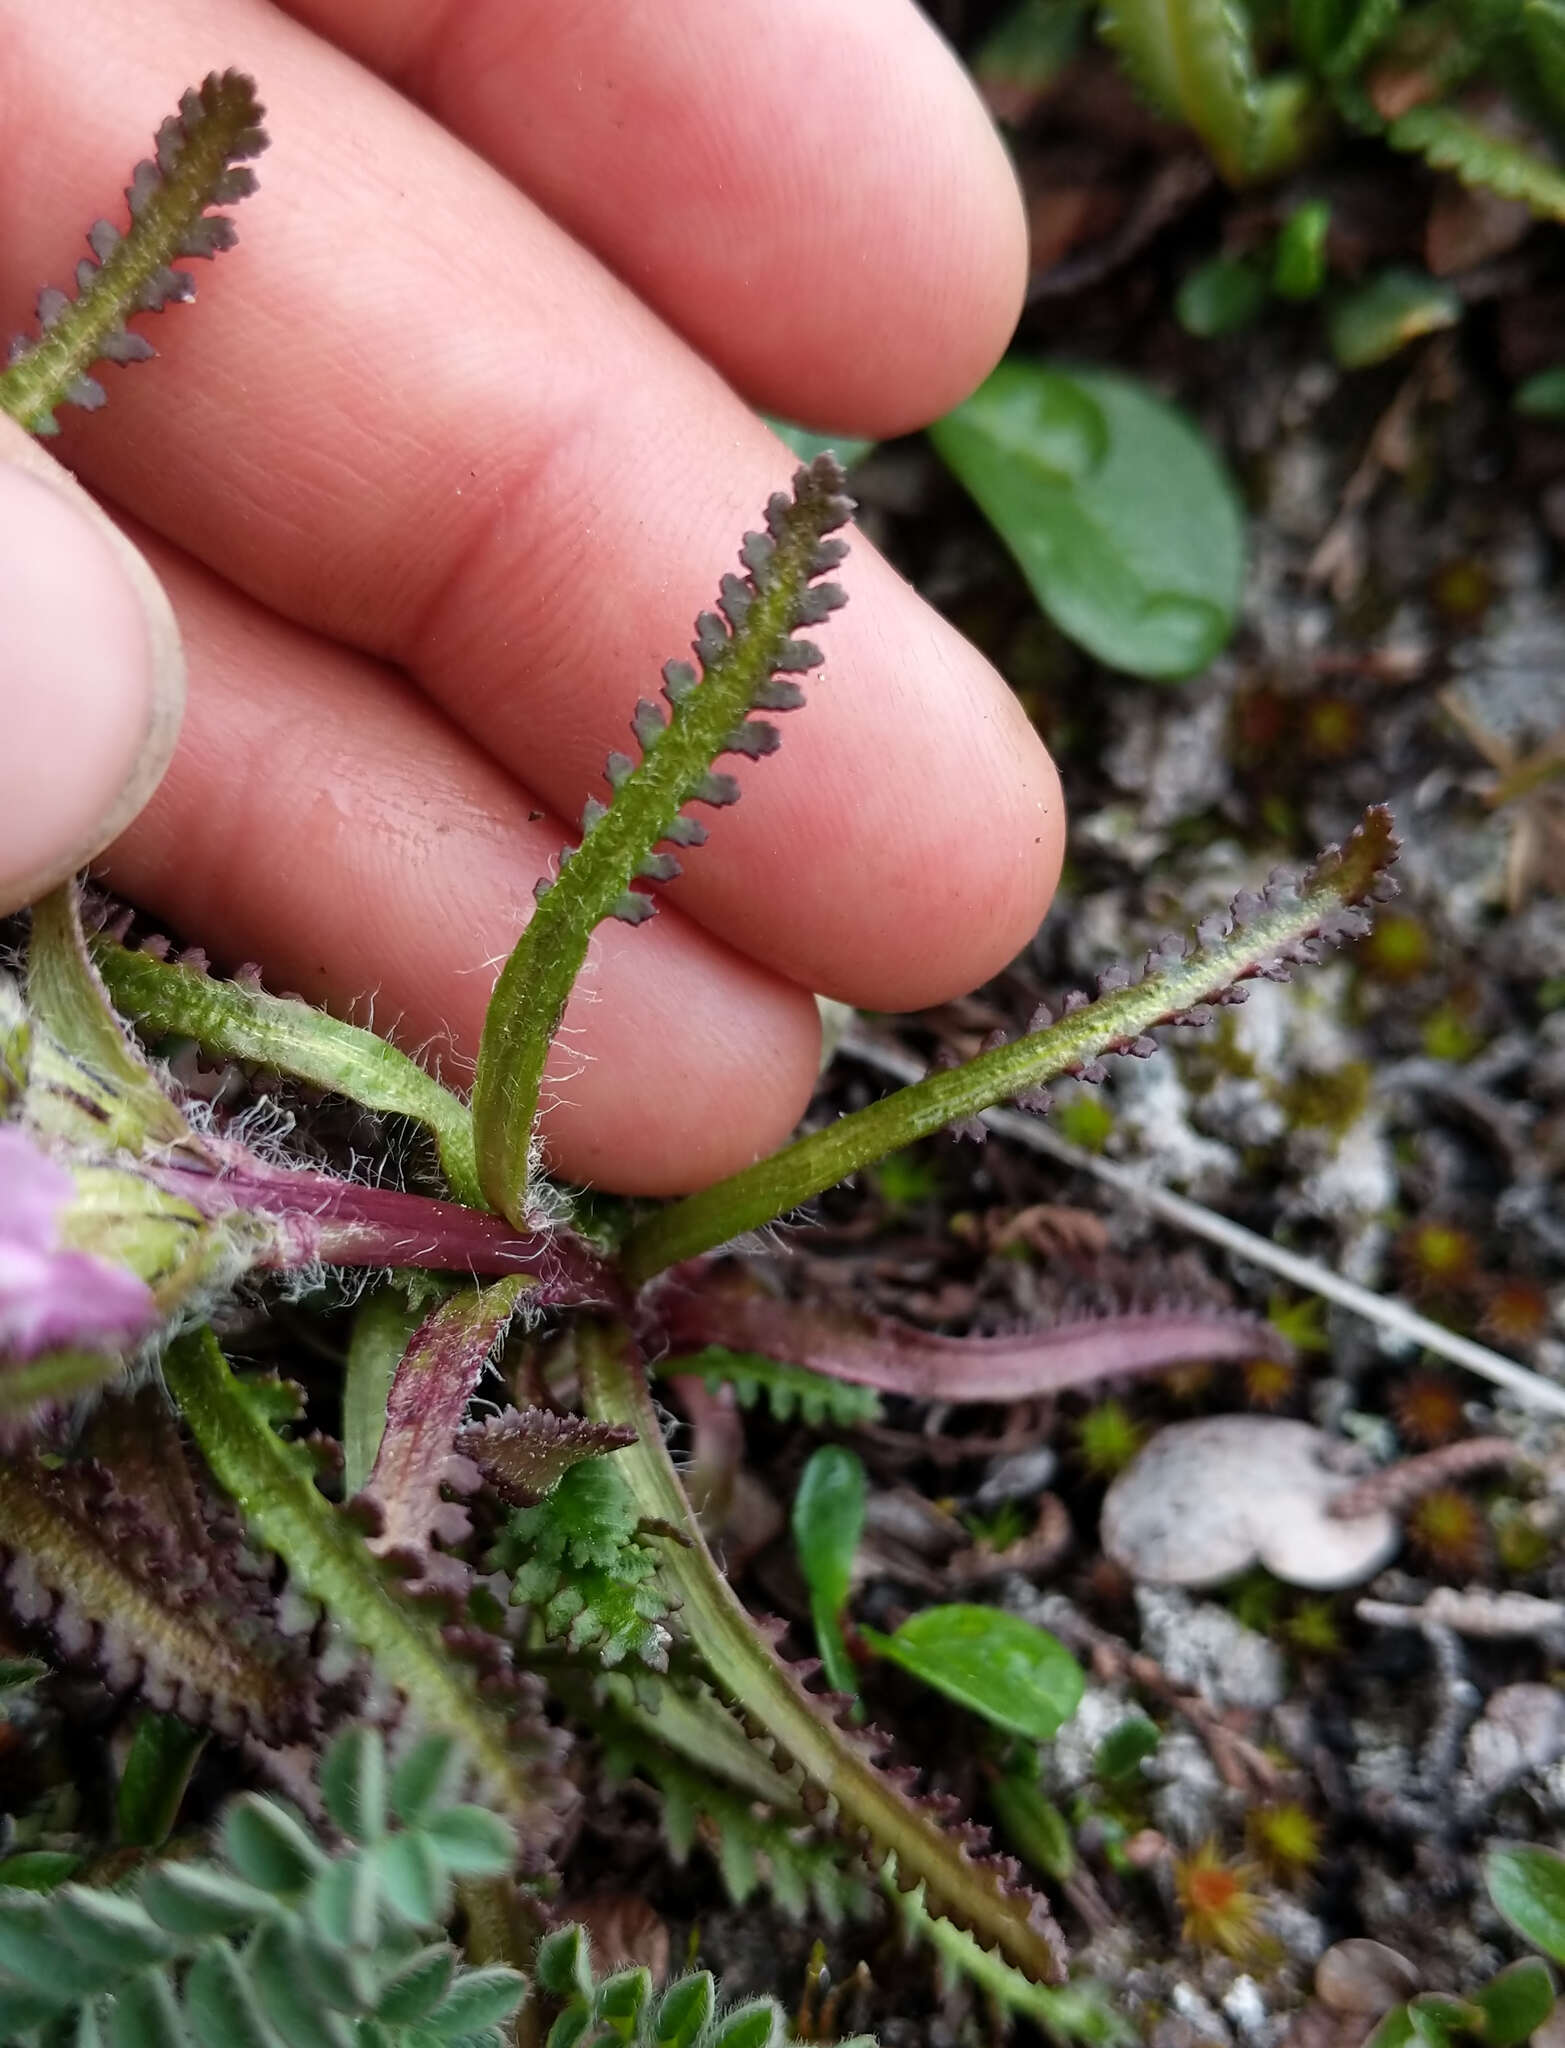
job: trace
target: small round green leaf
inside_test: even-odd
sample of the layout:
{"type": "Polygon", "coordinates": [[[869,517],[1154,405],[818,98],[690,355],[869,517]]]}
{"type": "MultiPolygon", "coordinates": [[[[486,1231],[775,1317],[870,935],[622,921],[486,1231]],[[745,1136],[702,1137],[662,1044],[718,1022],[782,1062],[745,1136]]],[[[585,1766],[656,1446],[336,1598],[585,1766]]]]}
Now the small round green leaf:
{"type": "Polygon", "coordinates": [[[192,1863],[167,1863],[153,1868],[143,1882],[140,1899],[158,1925],[177,1936],[192,1937],[236,1931],[269,1917],[277,1909],[272,1896],[216,1866],[192,1863]]]}
{"type": "Polygon", "coordinates": [[[225,1813],[222,1844],[228,1859],[240,1876],[269,1892],[285,1897],[303,1891],[326,1865],[328,1859],[299,1821],[275,1801],[248,1793],[236,1799],[225,1813]]]}
{"type": "Polygon", "coordinates": [[[67,1852],[37,1850],[17,1853],[0,1861],[0,1888],[12,1888],[47,1893],[69,1880],[81,1863],[80,1856],[67,1852]]]}
{"type": "Polygon", "coordinates": [[[518,1972],[500,1967],[466,1971],[458,1977],[439,2006],[423,2021],[422,2027],[432,2038],[451,2042],[503,2023],[518,2009],[526,1990],[526,1980],[518,1972]]]}
{"type": "Polygon", "coordinates": [[[368,1855],[343,1858],[326,1867],[311,1890],[308,1908],[310,1918],[326,1946],[342,1949],[367,1947],[374,1937],[378,1908],[378,1874],[368,1855]]]}
{"type": "Polygon", "coordinates": [[[715,1984],[710,1972],[701,1972],[680,1980],[666,1991],[657,2009],[653,2026],[654,2048],[693,2048],[709,2023],[715,2007],[715,1984]]]}
{"type": "Polygon", "coordinates": [[[425,1823],[420,1832],[452,1875],[463,1877],[489,1877],[505,1875],[512,1867],[517,1854],[514,1832],[497,1814],[476,1805],[465,1804],[448,1808],[425,1823]]]}
{"type": "Polygon", "coordinates": [[[151,1969],[131,1979],[117,1990],[109,2017],[108,2030],[109,2048],[188,2048],[188,2037],[179,2013],[176,1996],[163,1971],[151,1969]]]}
{"type": "Polygon", "coordinates": [[[1516,389],[1512,403],[1517,412],[1526,416],[1557,420],[1565,417],[1565,365],[1556,365],[1537,373],[1523,381],[1516,389]]]}
{"type": "Polygon", "coordinates": [[[292,1929],[276,1923],[261,1930],[248,1949],[245,1959],[255,1999],[264,2015],[288,2048],[355,2048],[355,2031],[346,2019],[316,1997],[302,1962],[300,1940],[292,1929]]]}
{"type": "Polygon", "coordinates": [[[1182,328],[1199,339],[1216,338],[1242,330],[1253,322],[1267,302],[1267,283],[1256,263],[1240,258],[1220,255],[1199,266],[1185,278],[1176,296],[1175,309],[1182,328]]]}
{"type": "Polygon", "coordinates": [[[171,1947],[166,1935],[139,1901],[116,1893],[72,1885],[53,1895],[53,1925],[78,1956],[88,1963],[128,1972],[167,1956],[171,1947]]]}
{"type": "Polygon", "coordinates": [[[1098,1745],[1093,1758],[1093,1772],[1100,1780],[1113,1784],[1139,1780],[1141,1763],[1157,1750],[1161,1732],[1145,1714],[1132,1713],[1110,1730],[1098,1745]]]}
{"type": "Polygon", "coordinates": [[[541,1991],[552,1999],[590,1997],[593,1985],[588,1938],[582,1926],[571,1925],[546,1936],[538,1946],[533,1965],[534,1977],[541,1991]]]}
{"type": "Polygon", "coordinates": [[[190,1968],[184,1988],[184,2006],[187,2022],[201,2048],[277,2048],[277,2039],[262,2015],[252,1989],[233,1949],[219,1940],[204,1949],[190,1968]]]}
{"type": "Polygon", "coordinates": [[[835,1617],[847,1603],[853,1558],[863,1527],[866,1497],[866,1475],[861,1460],[847,1448],[829,1444],[816,1449],[805,1466],[794,1502],[791,1524],[800,1566],[815,1603],[835,1617]]]}
{"type": "Polygon", "coordinates": [[[1339,300],[1331,310],[1328,323],[1331,348],[1338,363],[1345,368],[1362,368],[1387,360],[1416,338],[1455,325],[1462,316],[1462,301],[1452,287],[1427,275],[1407,269],[1390,269],[1339,300]]]}
{"type": "Polygon", "coordinates": [[[456,1962],[455,1952],[448,1944],[438,1944],[419,1951],[387,1981],[376,2003],[375,2016],[390,2025],[409,2025],[418,2023],[441,2002],[451,1984],[456,1962]]]}
{"type": "Polygon", "coordinates": [[[1017,359],[1002,364],[978,392],[929,430],[935,448],[975,499],[1017,561],[1041,606],[1062,630],[1108,664],[1141,676],[1181,679],[1206,666],[1227,641],[1237,617],[1244,567],[1243,516],[1236,489],[1211,447],[1184,415],[1129,378],[1096,369],[1068,372],[1017,359]]]}
{"type": "Polygon", "coordinates": [[[596,2017],[627,2041],[636,2031],[636,2023],[652,1992],[652,1976],[645,1967],[617,1971],[599,1984],[593,2002],[596,2017]]]}
{"type": "Polygon", "coordinates": [[[1491,1901],[1498,1912],[1523,1938],[1557,1962],[1565,1963],[1565,1856],[1537,1845],[1505,1844],[1491,1850],[1485,1860],[1484,1877],[1491,1901]]]}
{"type": "Polygon", "coordinates": [[[397,1764],[392,1775],[390,1790],[390,1810],[407,1826],[420,1824],[442,1805],[455,1775],[459,1753],[454,1739],[444,1733],[422,1737],[397,1764]]]}
{"type": "Polygon", "coordinates": [[[737,2007],[718,2022],[710,2038],[710,2048],[776,2048],[786,2038],[786,2028],[781,2008],[772,1999],[757,1999],[737,2007]]]}
{"type": "Polygon", "coordinates": [[[1274,254],[1272,284],[1279,297],[1296,301],[1310,300],[1319,294],[1326,280],[1331,207],[1324,200],[1312,200],[1295,207],[1280,231],[1274,254]]]}
{"type": "Polygon", "coordinates": [[[192,1771],[206,1740],[206,1731],[193,1728],[175,1714],[147,1713],[139,1720],[121,1777],[117,1795],[117,1825],[121,1842],[130,1847],[159,1848],[172,1830],[192,1771]]]}
{"type": "Polygon", "coordinates": [[[1378,2024],[1365,2044],[1365,2048],[1410,2048],[1417,2038],[1409,2006],[1402,2004],[1391,2009],[1378,2024]]]}
{"type": "Polygon", "coordinates": [[[1000,1609],[967,1604],[930,1607],[912,1616],[889,1638],[866,1629],[865,1636],[877,1651],[1002,1729],[1037,1740],[1050,1739],[1077,1708],[1085,1685],[1081,1668],[1065,1647],[1044,1629],[1000,1609]]]}
{"type": "Polygon", "coordinates": [[[320,1790],[330,1819],[341,1832],[357,1842],[376,1841],[386,1827],[385,1753],[380,1734],[361,1725],[348,1729],[338,1736],[326,1753],[319,1774],[320,1790]]]}
{"type": "Polygon", "coordinates": [[[1503,1969],[1489,1983],[1472,1994],[1472,2002],[1483,2014],[1482,2035],[1488,2048],[1519,2048],[1546,2020],[1555,2004],[1555,1986],[1548,1964],[1532,1956],[1503,1969]]]}
{"type": "Polygon", "coordinates": [[[382,1898],[393,1913],[410,1927],[436,1927],[444,1918],[449,1902],[449,1879],[438,1853],[421,1832],[407,1831],[385,1837],[372,1852],[374,1870],[382,1898]]]}

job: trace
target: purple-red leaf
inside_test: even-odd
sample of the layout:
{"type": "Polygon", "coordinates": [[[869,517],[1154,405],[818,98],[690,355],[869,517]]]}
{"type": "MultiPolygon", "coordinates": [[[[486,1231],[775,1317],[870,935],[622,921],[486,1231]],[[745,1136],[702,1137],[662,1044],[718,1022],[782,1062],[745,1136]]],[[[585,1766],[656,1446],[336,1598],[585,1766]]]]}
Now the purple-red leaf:
{"type": "Polygon", "coordinates": [[[443,1486],[470,1493],[479,1484],[479,1472],[456,1450],[456,1439],[477,1381],[528,1284],[517,1275],[482,1291],[465,1291],[441,1303],[416,1330],[393,1377],[388,1397],[385,1429],[370,1476],[356,1503],[372,1508],[378,1527],[369,1544],[378,1555],[413,1561],[425,1586],[459,1591],[467,1578],[458,1561],[433,1551],[433,1542],[458,1543],[471,1532],[466,1509],[443,1496],[443,1486]]]}
{"type": "Polygon", "coordinates": [[[676,1350],[712,1344],[769,1356],[836,1378],[921,1400],[1010,1401],[1197,1361],[1245,1360],[1261,1354],[1288,1355],[1277,1332],[1264,1322],[1193,1303],[1081,1316],[1044,1329],[990,1336],[944,1337],[889,1318],[857,1318],[780,1299],[687,1266],[658,1293],[653,1306],[658,1323],[676,1350]]]}

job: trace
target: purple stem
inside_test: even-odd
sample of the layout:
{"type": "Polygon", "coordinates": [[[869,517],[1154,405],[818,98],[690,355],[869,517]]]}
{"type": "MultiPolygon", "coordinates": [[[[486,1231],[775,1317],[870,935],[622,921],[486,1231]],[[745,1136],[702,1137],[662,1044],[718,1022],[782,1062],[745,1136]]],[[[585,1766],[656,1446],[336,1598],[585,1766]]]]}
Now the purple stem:
{"type": "Polygon", "coordinates": [[[710,1345],[769,1356],[842,1380],[921,1400],[1012,1401],[1194,1362],[1240,1360],[1287,1353],[1277,1332],[1266,1323],[1208,1308],[1174,1306],[1094,1316],[1039,1330],[992,1336],[945,1337],[885,1318],[855,1319],[719,1284],[700,1287],[697,1269],[686,1267],[656,1297],[652,1310],[674,1351],[710,1345]]]}
{"type": "Polygon", "coordinates": [[[271,1165],[232,1140],[206,1140],[206,1150],[217,1159],[217,1171],[151,1160],[142,1169],[150,1180],[214,1218],[239,1210],[275,1216],[283,1226],[262,1264],[283,1270],[319,1262],[336,1265],[425,1267],[484,1276],[527,1273],[538,1283],[528,1298],[536,1306],[615,1306],[623,1290],[606,1265],[580,1240],[566,1232],[519,1233],[505,1218],[445,1201],[343,1180],[318,1170],[271,1165]]]}
{"type": "Polygon", "coordinates": [[[477,1468],[454,1448],[476,1382],[519,1300],[515,1282],[494,1287],[476,1296],[466,1292],[439,1305],[415,1331],[395,1371],[388,1395],[385,1427],[372,1471],[358,1501],[371,1505],[379,1525],[369,1544],[382,1557],[400,1557],[430,1585],[458,1591],[467,1577],[461,1564],[430,1549],[433,1539],[454,1545],[471,1533],[466,1509],[442,1498],[442,1485],[471,1493],[481,1481],[477,1468]]]}

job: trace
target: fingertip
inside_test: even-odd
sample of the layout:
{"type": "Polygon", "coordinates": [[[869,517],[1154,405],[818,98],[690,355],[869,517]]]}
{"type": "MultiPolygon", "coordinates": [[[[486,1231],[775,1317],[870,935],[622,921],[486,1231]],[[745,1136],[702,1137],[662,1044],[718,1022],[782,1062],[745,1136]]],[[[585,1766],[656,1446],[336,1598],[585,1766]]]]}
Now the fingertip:
{"type": "Polygon", "coordinates": [[[183,701],[183,667],[171,608],[146,563],[77,485],[18,428],[5,421],[0,429],[0,603],[5,655],[3,744],[0,748],[0,912],[28,904],[81,866],[115,836],[150,796],[173,754],[183,701]]]}
{"type": "Polygon", "coordinates": [[[545,1084],[553,1099],[540,1124],[551,1168],[578,1184],[609,1186],[626,1195],[669,1197],[692,1192],[740,1170],[785,1144],[809,1103],[819,1074],[820,1015],[813,998],[731,954],[711,963],[704,986],[696,976],[680,977],[684,991],[699,991],[698,999],[678,1018],[648,1016],[648,999],[660,1010],[674,988],[651,985],[628,947],[597,989],[589,983],[570,1003],[545,1084]]]}

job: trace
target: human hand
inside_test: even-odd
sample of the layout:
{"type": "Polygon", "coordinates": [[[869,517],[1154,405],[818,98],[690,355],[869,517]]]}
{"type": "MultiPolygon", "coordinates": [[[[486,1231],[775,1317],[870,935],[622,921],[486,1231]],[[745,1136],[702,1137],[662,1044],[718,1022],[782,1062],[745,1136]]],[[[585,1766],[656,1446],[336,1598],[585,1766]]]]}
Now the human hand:
{"type": "MultiPolygon", "coordinates": [[[[598,4],[598,0],[294,0],[291,19],[253,0],[0,0],[9,229],[0,270],[13,304],[72,264],[76,234],[118,186],[174,93],[215,66],[254,72],[274,137],[235,252],[198,281],[202,304],[150,328],[163,360],[119,377],[101,419],[61,414],[60,453],[113,506],[174,599],[189,669],[189,704],[173,767],[100,866],[112,886],[227,962],[257,959],[270,983],[364,1017],[460,1071],[474,1053],[489,984],[612,747],[792,463],[750,406],[853,432],[903,432],[955,403],[1001,351],[1021,296],[1024,232],[1009,169],[958,69],[908,0],[598,4]]],[[[1054,769],[1001,680],[859,540],[809,703],[645,929],[605,928],[558,1043],[546,1139],[558,1171],[626,1191],[677,1192],[732,1170],[783,1139],[809,1095],[819,1042],[811,988],[880,1009],[919,1006],[973,986],[1027,939],[1055,886],[1063,822],[1054,769]]],[[[120,825],[135,757],[156,773],[151,638],[100,536],[67,581],[121,655],[111,744],[80,714],[77,810],[58,804],[55,872],[120,825]]],[[[48,688],[27,574],[11,577],[9,707],[48,688]]],[[[0,830],[0,882],[44,880],[38,832],[19,867],[0,830]]],[[[41,486],[0,471],[0,544],[9,493],[41,486]]]]}

